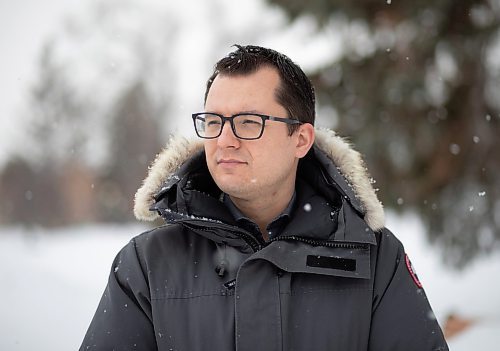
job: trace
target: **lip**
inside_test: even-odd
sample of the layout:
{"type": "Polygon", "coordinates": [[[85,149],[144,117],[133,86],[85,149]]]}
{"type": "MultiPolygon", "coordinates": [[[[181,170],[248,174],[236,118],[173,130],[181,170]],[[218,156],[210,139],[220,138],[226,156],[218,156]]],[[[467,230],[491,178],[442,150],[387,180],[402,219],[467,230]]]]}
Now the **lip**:
{"type": "Polygon", "coordinates": [[[236,159],[219,159],[221,160],[217,160],[217,164],[221,165],[225,165],[229,166],[236,165],[246,164],[247,163],[236,159]]]}

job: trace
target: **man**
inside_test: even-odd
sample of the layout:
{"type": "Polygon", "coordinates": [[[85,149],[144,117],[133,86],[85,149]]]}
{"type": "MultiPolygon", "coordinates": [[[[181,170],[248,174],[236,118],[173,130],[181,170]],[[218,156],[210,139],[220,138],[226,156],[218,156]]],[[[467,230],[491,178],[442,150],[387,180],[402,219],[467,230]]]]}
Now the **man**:
{"type": "Polygon", "coordinates": [[[174,138],[154,162],[143,185],[136,195],[135,214],[139,219],[152,220],[161,215],[168,224],[135,237],[116,257],[105,292],[80,350],[379,350],[448,350],[441,330],[401,244],[384,226],[384,215],[359,155],[331,131],[314,129],[314,92],[310,82],[300,68],[284,55],[269,49],[253,46],[237,46],[236,50],[218,62],[207,86],[204,112],[193,114],[195,130],[203,142],[174,138]]]}

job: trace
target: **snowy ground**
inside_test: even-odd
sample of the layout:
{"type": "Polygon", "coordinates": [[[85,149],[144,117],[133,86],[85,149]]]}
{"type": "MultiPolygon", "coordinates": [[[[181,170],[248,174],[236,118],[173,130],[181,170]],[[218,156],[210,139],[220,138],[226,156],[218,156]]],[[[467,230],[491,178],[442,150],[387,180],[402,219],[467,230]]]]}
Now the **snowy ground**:
{"type": "Polygon", "coordinates": [[[421,281],[435,313],[442,326],[447,314],[454,313],[462,317],[475,319],[476,323],[463,333],[452,338],[448,342],[451,351],[469,351],[473,350],[492,351],[499,350],[500,340],[500,253],[479,259],[468,266],[465,270],[458,272],[443,266],[440,255],[443,255],[438,249],[429,246],[424,237],[424,230],[420,222],[413,216],[396,217],[389,215],[387,227],[394,232],[403,243],[406,251],[409,255],[421,281]]]}
{"type": "MultiPolygon", "coordinates": [[[[133,224],[120,226],[112,225],[96,225],[53,230],[13,228],[0,228],[0,350],[7,351],[49,350],[53,351],[78,349],[105,285],[112,260],[119,249],[126,244],[131,237],[143,231],[147,227],[133,224]]],[[[496,350],[500,342],[500,254],[479,260],[463,272],[457,273],[444,268],[439,258],[440,253],[427,245],[422,238],[422,229],[417,220],[409,215],[403,218],[389,217],[388,226],[403,242],[416,268],[440,322],[451,312],[478,319],[478,323],[461,335],[449,341],[451,350],[461,351],[477,349],[486,350],[496,350]]]]}

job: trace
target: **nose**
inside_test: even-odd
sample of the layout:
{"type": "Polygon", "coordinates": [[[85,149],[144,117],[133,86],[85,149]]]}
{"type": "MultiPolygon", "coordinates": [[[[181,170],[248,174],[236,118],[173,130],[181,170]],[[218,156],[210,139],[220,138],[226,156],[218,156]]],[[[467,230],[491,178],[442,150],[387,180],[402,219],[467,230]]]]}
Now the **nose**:
{"type": "Polygon", "coordinates": [[[217,143],[219,147],[225,148],[229,147],[238,148],[240,144],[240,141],[234,134],[229,121],[226,121],[223,126],[221,133],[217,139],[217,143]]]}

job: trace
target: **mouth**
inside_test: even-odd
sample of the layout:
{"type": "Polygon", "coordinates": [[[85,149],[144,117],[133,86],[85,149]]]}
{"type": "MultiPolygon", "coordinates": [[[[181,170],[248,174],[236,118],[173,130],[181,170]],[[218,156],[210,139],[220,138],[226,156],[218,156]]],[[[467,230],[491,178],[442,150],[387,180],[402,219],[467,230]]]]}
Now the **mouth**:
{"type": "Polygon", "coordinates": [[[216,161],[218,165],[227,166],[234,166],[246,164],[246,162],[235,159],[221,159],[216,161]]]}

